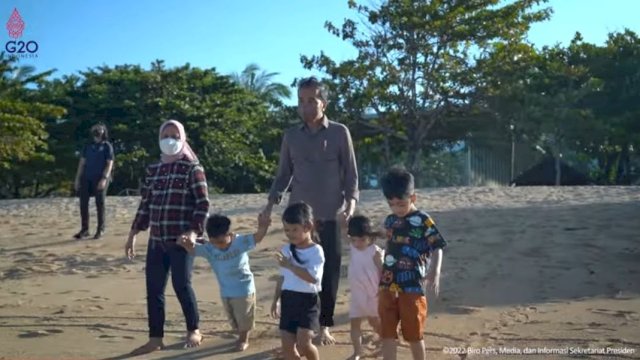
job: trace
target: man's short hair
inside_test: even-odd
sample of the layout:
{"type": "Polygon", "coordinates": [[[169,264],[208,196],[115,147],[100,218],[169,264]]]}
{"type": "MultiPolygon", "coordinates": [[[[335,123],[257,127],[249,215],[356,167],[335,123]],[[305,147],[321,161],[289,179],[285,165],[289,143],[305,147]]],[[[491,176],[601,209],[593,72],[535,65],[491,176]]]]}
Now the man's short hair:
{"type": "Polygon", "coordinates": [[[414,177],[409,171],[402,167],[393,167],[385,174],[381,180],[382,191],[386,199],[390,200],[395,198],[400,199],[405,199],[414,194],[415,190],[414,177]]]}
{"type": "Polygon", "coordinates": [[[210,237],[215,237],[225,235],[229,232],[231,221],[227,216],[217,214],[213,214],[207,219],[206,226],[207,235],[210,237]]]}
{"type": "Polygon", "coordinates": [[[304,78],[298,81],[298,90],[305,88],[315,88],[319,90],[320,96],[323,101],[328,102],[329,92],[328,87],[314,76],[304,78]]]}

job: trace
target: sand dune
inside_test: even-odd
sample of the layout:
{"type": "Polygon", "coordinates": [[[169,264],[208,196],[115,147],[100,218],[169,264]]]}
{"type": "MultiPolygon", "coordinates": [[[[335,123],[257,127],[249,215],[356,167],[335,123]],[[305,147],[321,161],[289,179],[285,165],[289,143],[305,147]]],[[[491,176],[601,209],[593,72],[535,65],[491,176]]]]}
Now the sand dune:
{"type": "MultiPolygon", "coordinates": [[[[640,359],[640,187],[579,187],[567,188],[537,187],[533,188],[444,188],[419,191],[419,206],[433,215],[450,244],[445,254],[440,299],[429,299],[429,317],[425,336],[429,359],[458,359],[460,350],[479,352],[468,357],[516,358],[505,353],[508,348],[515,352],[531,348],[564,349],[574,351],[626,351],[617,357],[640,359]]],[[[37,199],[0,201],[0,359],[92,359],[125,358],[126,353],[147,339],[147,327],[143,268],[146,237],[141,235],[134,262],[124,259],[123,245],[139,199],[109,197],[107,234],[101,241],[77,241],[70,238],[80,225],[77,199],[37,199]]],[[[173,290],[167,286],[167,348],[143,359],[278,359],[279,340],[276,320],[268,317],[276,265],[272,255],[284,239],[278,216],[281,208],[274,215],[274,224],[267,238],[250,257],[256,279],[258,303],[257,325],[249,351],[233,353],[233,338],[219,298],[219,289],[205,261],[198,259],[193,273],[201,317],[201,327],[206,337],[202,348],[183,350],[184,321],[173,290]]],[[[265,195],[213,195],[211,210],[232,216],[235,232],[253,232],[265,195]]],[[[338,345],[320,349],[324,359],[346,359],[351,353],[348,325],[348,287],[344,277],[338,300],[336,333],[338,345]]],[[[389,210],[379,191],[363,191],[359,210],[380,222],[389,210]]],[[[410,358],[406,344],[401,344],[399,359],[410,358]]],[[[367,334],[367,350],[375,356],[371,333],[367,334]]],[[[342,268],[348,264],[348,249],[346,241],[342,268]]]]}

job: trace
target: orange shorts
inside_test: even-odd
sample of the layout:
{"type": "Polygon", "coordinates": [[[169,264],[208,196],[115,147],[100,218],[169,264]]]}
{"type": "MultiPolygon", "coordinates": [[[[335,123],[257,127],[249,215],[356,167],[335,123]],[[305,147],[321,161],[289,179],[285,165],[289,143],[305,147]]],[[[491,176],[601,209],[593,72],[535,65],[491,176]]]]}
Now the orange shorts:
{"type": "Polygon", "coordinates": [[[397,339],[398,335],[397,331],[399,322],[401,327],[403,338],[408,342],[414,342],[422,340],[425,327],[428,306],[426,297],[422,294],[406,293],[397,293],[386,290],[379,290],[379,298],[378,311],[381,321],[381,335],[383,339],[397,339]]]}

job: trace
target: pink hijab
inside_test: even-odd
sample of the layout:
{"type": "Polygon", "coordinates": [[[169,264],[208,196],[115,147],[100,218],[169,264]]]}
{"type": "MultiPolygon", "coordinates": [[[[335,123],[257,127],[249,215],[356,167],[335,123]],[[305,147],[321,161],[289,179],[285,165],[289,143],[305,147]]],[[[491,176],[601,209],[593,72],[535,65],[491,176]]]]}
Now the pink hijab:
{"type": "Polygon", "coordinates": [[[174,125],[178,130],[180,137],[184,144],[180,152],[174,155],[167,155],[163,153],[161,155],[161,159],[162,163],[172,163],[185,157],[190,161],[194,162],[199,160],[196,155],[188,144],[184,127],[181,123],[176,120],[168,120],[161,125],[159,132],[159,140],[161,140],[162,133],[165,128],[170,125],[174,125]]]}

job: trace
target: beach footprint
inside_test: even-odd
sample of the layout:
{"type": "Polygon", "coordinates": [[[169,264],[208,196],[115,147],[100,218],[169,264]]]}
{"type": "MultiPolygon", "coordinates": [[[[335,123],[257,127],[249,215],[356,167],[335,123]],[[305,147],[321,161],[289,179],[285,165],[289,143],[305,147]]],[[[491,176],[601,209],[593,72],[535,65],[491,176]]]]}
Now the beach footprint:
{"type": "Polygon", "coordinates": [[[91,291],[84,289],[81,289],[77,290],[68,290],[56,293],[60,295],[65,295],[70,294],[74,292],[82,292],[86,293],[91,291]]]}
{"type": "Polygon", "coordinates": [[[106,340],[113,340],[122,339],[129,340],[133,340],[136,338],[132,336],[121,336],[115,335],[103,334],[98,336],[97,335],[97,339],[106,340]]]}
{"type": "Polygon", "coordinates": [[[528,323],[530,319],[530,313],[537,311],[537,307],[524,307],[518,306],[510,310],[502,313],[500,318],[511,324],[516,323],[528,323]]]}
{"type": "Polygon", "coordinates": [[[468,315],[473,314],[479,312],[484,308],[482,307],[471,306],[457,305],[452,305],[448,307],[447,308],[447,312],[451,314],[460,315],[468,315]]]}
{"type": "Polygon", "coordinates": [[[73,300],[76,301],[83,301],[100,302],[109,301],[110,299],[105,297],[97,296],[92,296],[94,297],[77,298],[73,300]]]}
{"type": "Polygon", "coordinates": [[[36,254],[31,252],[25,251],[20,251],[13,254],[14,257],[24,257],[32,259],[33,258],[37,255],[36,254]]]}
{"type": "Polygon", "coordinates": [[[640,316],[637,312],[633,311],[618,310],[604,309],[599,308],[597,309],[587,309],[594,313],[599,314],[611,316],[619,318],[623,318],[628,321],[635,320],[640,320],[640,316]]]}
{"type": "Polygon", "coordinates": [[[49,336],[51,335],[63,333],[64,331],[60,329],[58,329],[52,328],[54,329],[36,330],[32,330],[26,331],[18,335],[19,338],[35,338],[49,336]]]}

